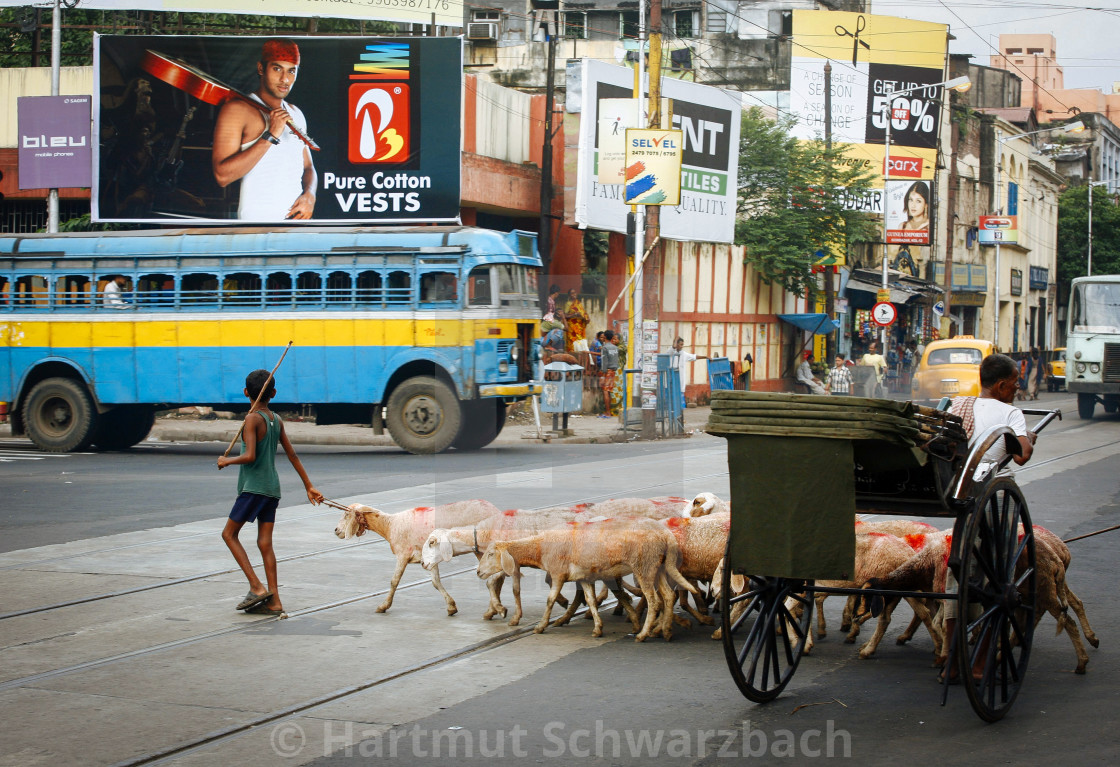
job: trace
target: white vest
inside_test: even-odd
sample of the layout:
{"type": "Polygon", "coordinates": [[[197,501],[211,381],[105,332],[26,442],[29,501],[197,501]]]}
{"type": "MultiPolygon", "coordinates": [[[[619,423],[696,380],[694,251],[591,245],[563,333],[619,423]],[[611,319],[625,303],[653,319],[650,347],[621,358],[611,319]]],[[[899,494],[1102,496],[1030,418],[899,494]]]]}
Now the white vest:
{"type": "MultiPolygon", "coordinates": [[[[241,180],[238,219],[245,221],[264,223],[284,221],[292,205],[303,192],[304,143],[286,126],[277,145],[271,145],[263,157],[241,180]]],[[[290,113],[292,121],[301,132],[306,132],[306,120],[302,112],[292,105],[282,101],[284,107],[290,113]]],[[[241,146],[243,152],[260,139],[255,139],[241,146]]],[[[262,132],[268,129],[269,122],[267,116],[262,113],[264,124],[262,132]]],[[[249,97],[260,103],[264,103],[255,93],[249,97]]]]}

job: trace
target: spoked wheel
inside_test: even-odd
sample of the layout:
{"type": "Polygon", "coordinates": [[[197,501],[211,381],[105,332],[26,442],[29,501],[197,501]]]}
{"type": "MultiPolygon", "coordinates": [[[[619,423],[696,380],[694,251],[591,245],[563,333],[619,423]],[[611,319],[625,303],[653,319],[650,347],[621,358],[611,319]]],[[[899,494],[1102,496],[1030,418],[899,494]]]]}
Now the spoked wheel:
{"type": "Polygon", "coordinates": [[[1033,637],[1035,621],[1037,581],[1035,539],[1027,506],[1019,487],[1009,478],[997,478],[984,489],[970,518],[960,547],[959,610],[956,646],[966,650],[958,653],[959,671],[972,707],[981,718],[990,722],[998,721],[1009,711],[1025,678],[1033,637]]]}
{"type": "Polygon", "coordinates": [[[812,582],[761,576],[744,576],[746,588],[741,594],[732,594],[731,583],[733,576],[730,568],[723,568],[720,601],[723,646],[731,675],[744,696],[756,703],[768,702],[779,695],[792,677],[805,648],[811,623],[813,603],[812,582]],[[787,604],[787,599],[801,607],[801,615],[795,618],[787,604]]]}

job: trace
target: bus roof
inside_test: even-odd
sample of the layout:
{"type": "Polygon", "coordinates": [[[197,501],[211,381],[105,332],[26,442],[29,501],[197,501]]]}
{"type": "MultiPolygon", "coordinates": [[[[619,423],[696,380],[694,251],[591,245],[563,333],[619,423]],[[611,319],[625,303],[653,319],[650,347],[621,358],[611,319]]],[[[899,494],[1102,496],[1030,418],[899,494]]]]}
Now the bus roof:
{"type": "Polygon", "coordinates": [[[1120,283],[1120,275],[1095,275],[1091,276],[1085,276],[1073,278],[1072,283],[1120,283]]]}
{"type": "Polygon", "coordinates": [[[507,233],[482,228],[455,226],[393,227],[301,227],[263,229],[251,227],[175,229],[47,234],[0,235],[0,255],[32,257],[133,257],[147,255],[164,257],[187,256],[234,256],[278,252],[326,253],[337,252],[395,252],[413,253],[458,251],[490,261],[510,261],[537,266],[541,264],[536,247],[536,233],[517,230],[507,233]]]}

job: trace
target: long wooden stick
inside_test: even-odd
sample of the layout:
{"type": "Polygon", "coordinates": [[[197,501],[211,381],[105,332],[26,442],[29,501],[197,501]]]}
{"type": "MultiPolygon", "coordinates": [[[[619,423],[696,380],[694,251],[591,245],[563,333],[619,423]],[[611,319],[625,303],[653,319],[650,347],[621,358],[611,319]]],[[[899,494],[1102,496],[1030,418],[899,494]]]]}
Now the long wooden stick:
{"type": "MultiPolygon", "coordinates": [[[[259,403],[262,396],[267,391],[275,373],[284,359],[293,342],[290,340],[280,358],[270,373],[253,403],[250,409],[250,413],[254,411],[259,403]]],[[[245,421],[243,421],[237,433],[221,457],[227,457],[242,434],[245,426],[245,421]]]]}
{"type": "Polygon", "coordinates": [[[1120,529],[1120,525],[1114,525],[1097,531],[1063,540],[1064,543],[1071,542],[1094,536],[1107,532],[1120,529]]]}
{"type": "Polygon", "coordinates": [[[348,511],[349,507],[337,502],[330,499],[324,498],[321,502],[322,504],[344,511],[348,511]]]}

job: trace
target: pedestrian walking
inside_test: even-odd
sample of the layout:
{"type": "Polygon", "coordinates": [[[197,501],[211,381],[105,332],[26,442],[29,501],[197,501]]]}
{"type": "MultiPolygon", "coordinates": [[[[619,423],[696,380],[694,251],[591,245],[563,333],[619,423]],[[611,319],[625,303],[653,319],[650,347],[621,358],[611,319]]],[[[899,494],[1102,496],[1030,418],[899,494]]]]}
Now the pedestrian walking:
{"type": "Polygon", "coordinates": [[[240,455],[234,458],[223,456],[218,459],[218,470],[231,465],[239,465],[237,497],[221,536],[249,582],[249,591],[236,608],[271,615],[280,615],[284,612],[278,590],[277,565],[272,541],[277,509],[282,492],[275,464],[276,446],[280,444],[305,487],[308,500],[317,505],[324,497],[313,485],[286,434],[282,419],[267,407],[276,393],[269,370],[258,369],[246,376],[244,394],[254,404],[246,418],[242,434],[242,447],[240,455]],[[258,527],[257,544],[262,557],[268,587],[261,583],[239,539],[240,530],[246,523],[255,521],[258,527]]]}
{"type": "Polygon", "coordinates": [[[1030,355],[1026,362],[1027,396],[1029,400],[1037,400],[1040,385],[1046,376],[1046,364],[1042,362],[1039,348],[1035,346],[1031,348],[1030,355]]]}

